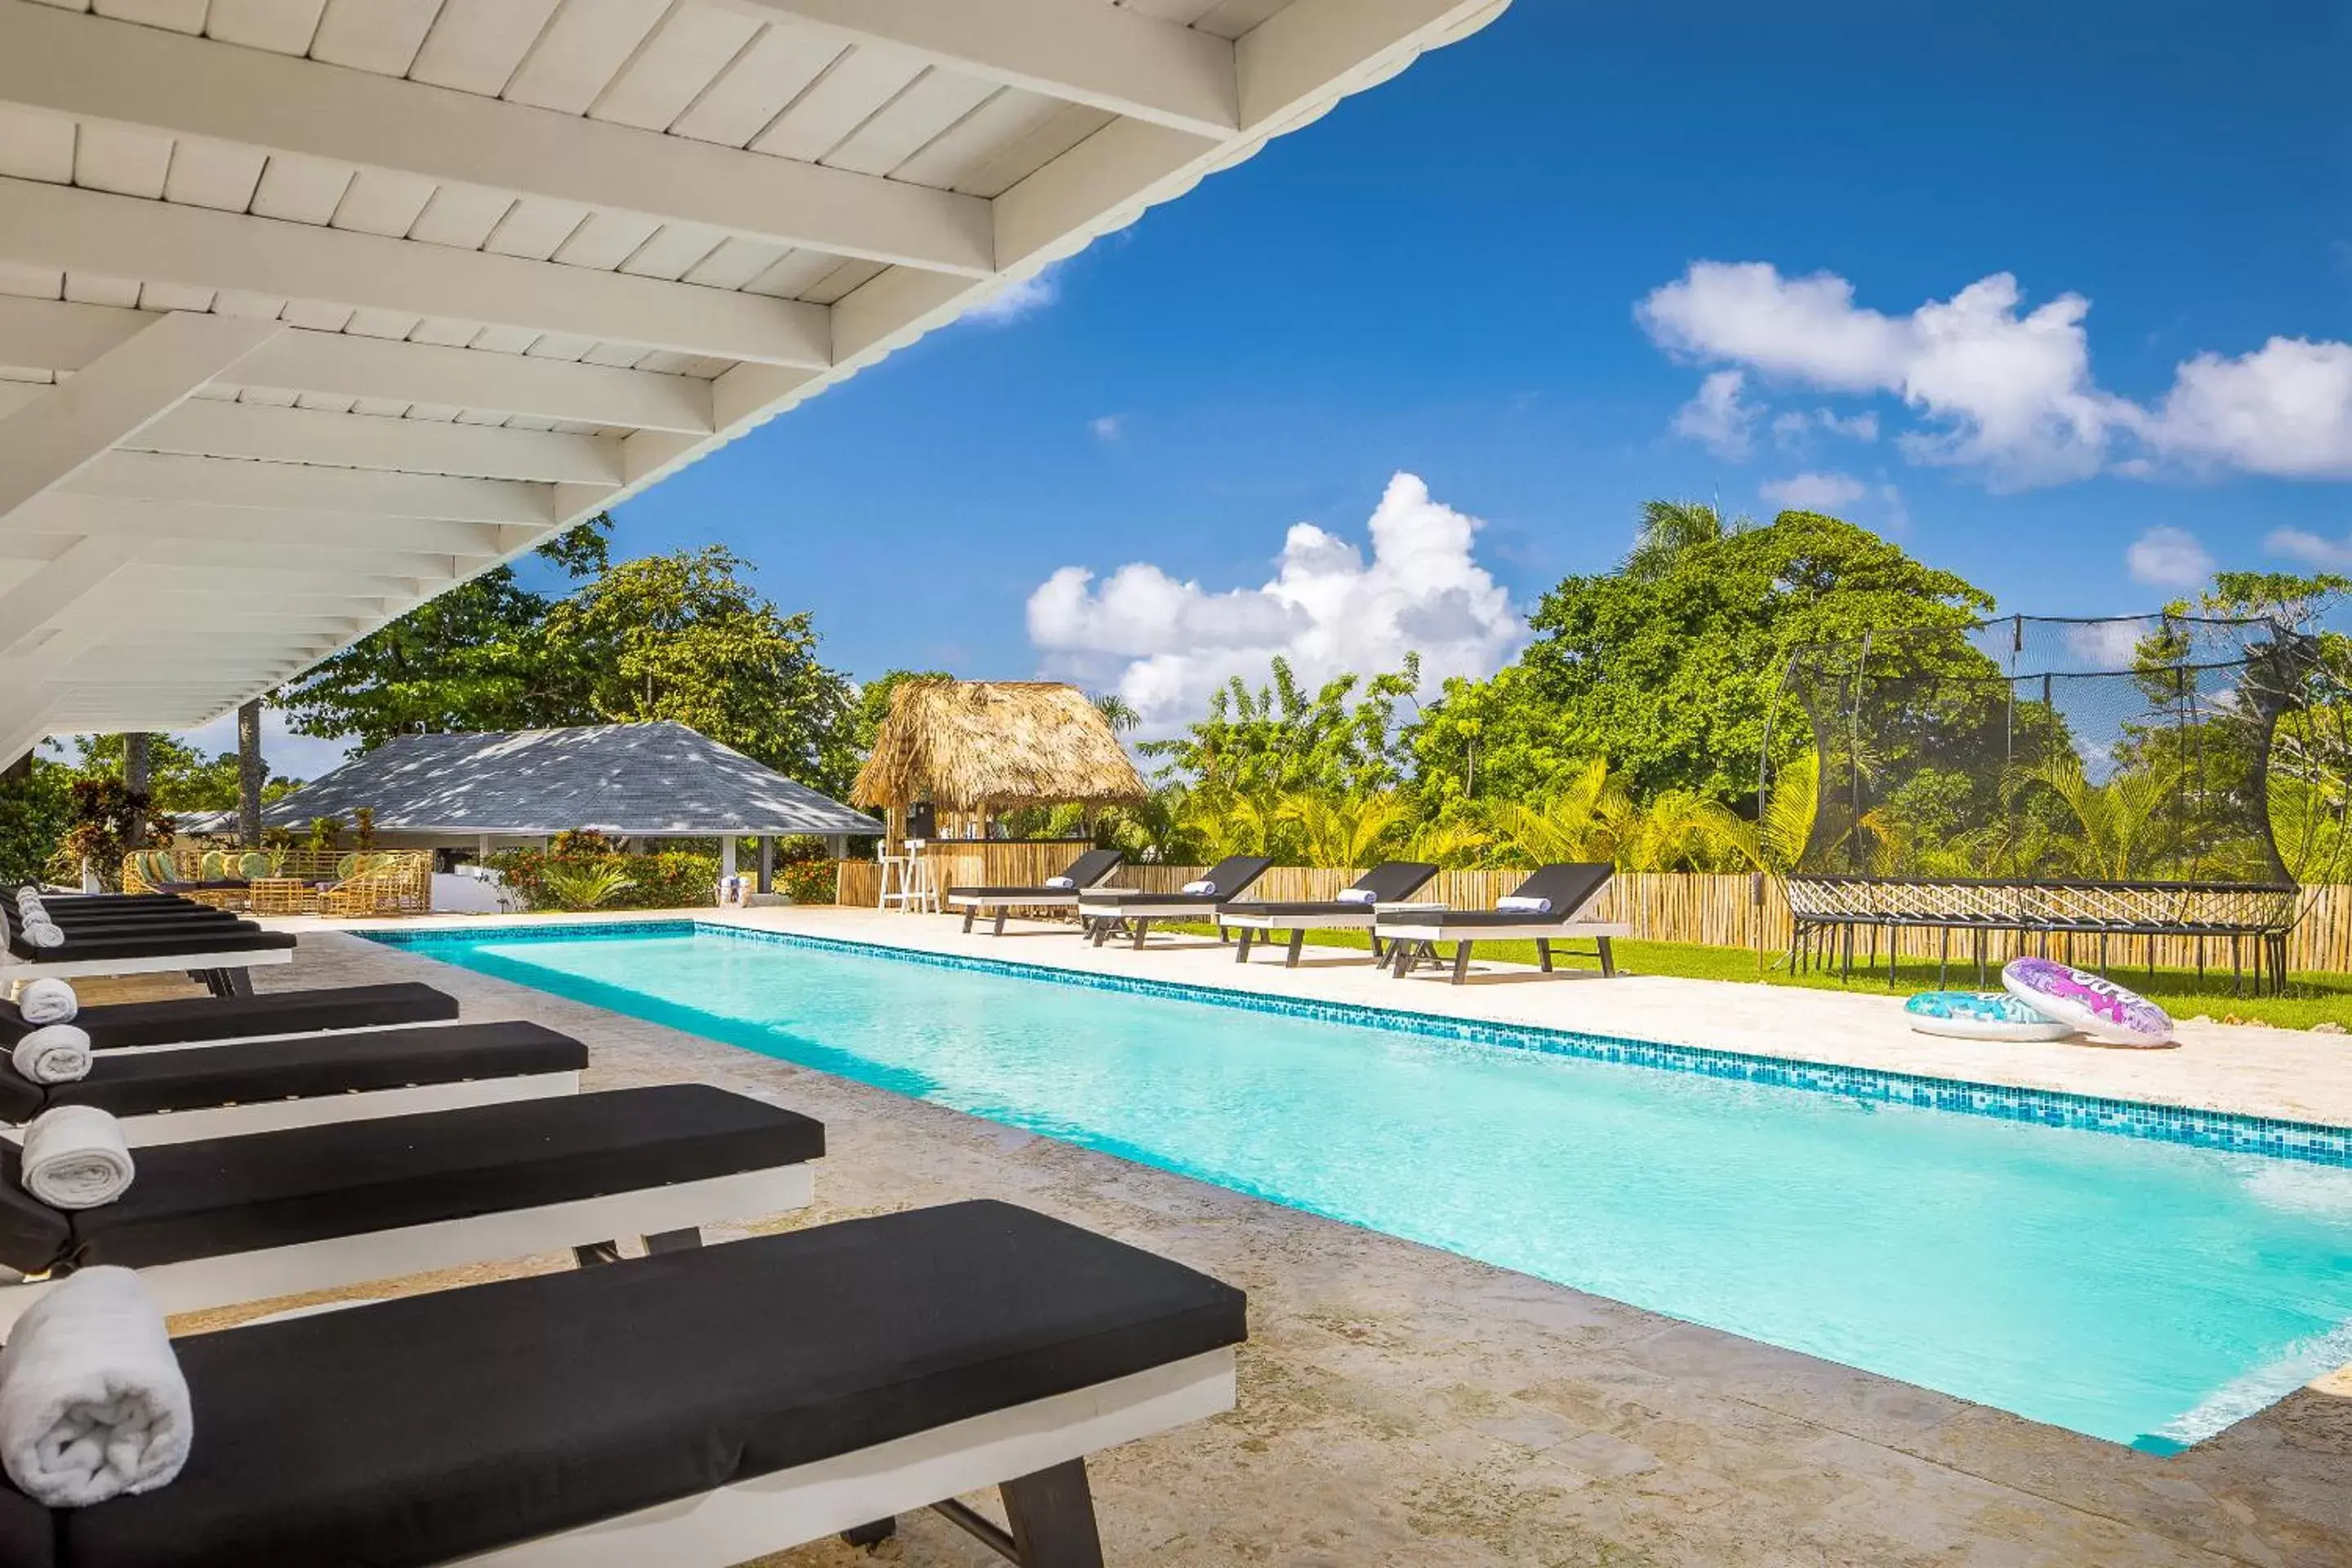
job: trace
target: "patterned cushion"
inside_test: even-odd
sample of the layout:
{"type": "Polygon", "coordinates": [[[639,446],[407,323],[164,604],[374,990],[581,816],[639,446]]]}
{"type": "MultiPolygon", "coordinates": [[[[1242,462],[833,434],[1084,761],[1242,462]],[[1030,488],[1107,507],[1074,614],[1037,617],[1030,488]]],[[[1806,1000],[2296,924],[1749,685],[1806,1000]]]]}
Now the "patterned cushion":
{"type": "Polygon", "coordinates": [[[199,866],[199,875],[202,879],[209,881],[224,879],[229,875],[226,857],[220,850],[206,850],[201,857],[199,866]]]}
{"type": "Polygon", "coordinates": [[[271,876],[271,865],[269,857],[257,851],[248,851],[240,856],[237,864],[237,874],[248,880],[264,879],[271,876]]]}

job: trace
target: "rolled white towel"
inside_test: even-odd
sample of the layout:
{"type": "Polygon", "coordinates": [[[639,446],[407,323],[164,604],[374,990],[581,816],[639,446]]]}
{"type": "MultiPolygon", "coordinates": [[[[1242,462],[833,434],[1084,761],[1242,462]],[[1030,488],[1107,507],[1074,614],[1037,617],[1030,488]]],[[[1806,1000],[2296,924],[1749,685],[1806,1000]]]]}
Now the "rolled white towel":
{"type": "Polygon", "coordinates": [[[186,1461],[194,1432],[190,1393],[171,1345],[163,1318],[133,1270],[100,1266],[78,1271],[60,1280],[16,1323],[0,1355],[0,1464],[20,1490],[49,1508],[82,1507],[160,1488],[176,1478],[186,1461]]]}
{"type": "Polygon", "coordinates": [[[1044,884],[1045,888],[1059,890],[1072,890],[1077,887],[1074,878],[1057,875],[1046,879],[1044,884]]]}
{"type": "Polygon", "coordinates": [[[1496,908],[1501,911],[1548,914],[1553,911],[1553,903],[1549,898],[1517,895],[1505,896],[1497,900],[1496,908]]]}
{"type": "Polygon", "coordinates": [[[136,1169],[118,1121],[107,1111],[92,1106],[65,1105],[45,1110],[26,1126],[22,1144],[20,1180],[26,1191],[40,1202],[60,1210],[84,1210],[113,1203],[131,1186],[136,1169]]]}
{"type": "Polygon", "coordinates": [[[1378,895],[1374,889],[1351,888],[1339,890],[1336,895],[1336,900],[1343,903],[1370,905],[1377,902],[1378,895]]]}
{"type": "Polygon", "coordinates": [[[1217,890],[1216,884],[1211,880],[1203,879],[1189,881],[1181,886],[1181,892],[1189,895],[1214,895],[1217,890]]]}
{"type": "Polygon", "coordinates": [[[78,996],[72,986],[62,979],[44,976],[32,981],[24,987],[17,999],[17,1010],[26,1022],[37,1026],[70,1022],[79,1013],[78,996]]]}
{"type": "Polygon", "coordinates": [[[41,950],[53,950],[62,946],[67,939],[62,930],[54,924],[44,921],[24,922],[20,933],[30,945],[41,950]]]}
{"type": "Polygon", "coordinates": [[[30,1080],[45,1085],[77,1081],[88,1076],[91,1064],[91,1039],[85,1030],[71,1024],[50,1024],[29,1031],[14,1047],[10,1057],[17,1072],[30,1080]]]}

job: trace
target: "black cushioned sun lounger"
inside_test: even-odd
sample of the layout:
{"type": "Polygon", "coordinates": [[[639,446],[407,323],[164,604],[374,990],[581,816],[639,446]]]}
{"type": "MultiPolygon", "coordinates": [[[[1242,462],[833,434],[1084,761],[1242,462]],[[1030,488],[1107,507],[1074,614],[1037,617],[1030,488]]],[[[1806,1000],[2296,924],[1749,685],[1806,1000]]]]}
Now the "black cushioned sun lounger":
{"type": "Polygon", "coordinates": [[[1433,960],[1438,943],[1455,942],[1451,981],[1457,984],[1465,983],[1474,944],[1477,941],[1533,940],[1543,973],[1553,973],[1552,942],[1585,937],[1595,941],[1602,975],[1614,975],[1612,939],[1631,936],[1630,925],[1580,919],[1608,885],[1613,869],[1606,863],[1559,863],[1539,868],[1507,896],[1549,900],[1549,911],[1452,910],[1381,912],[1375,930],[1390,942],[1391,973],[1402,979],[1423,959],[1433,960]]]}
{"type": "Polygon", "coordinates": [[[202,978],[215,995],[251,994],[248,966],[290,963],[297,939],[290,933],[269,931],[244,921],[219,927],[167,922],[136,934],[100,934],[64,928],[67,939],[62,946],[41,950],[24,941],[11,917],[7,950],[0,961],[0,983],[47,974],[68,978],[92,974],[153,973],[184,970],[202,978]]]}
{"type": "Polygon", "coordinates": [[[1199,893],[1156,893],[1135,889],[1100,889],[1080,895],[1080,918],[1095,946],[1100,946],[1114,931],[1125,929],[1136,948],[1143,948],[1150,921],[1155,919],[1202,919],[1212,917],[1217,905],[1233,900],[1258,879],[1272,864],[1271,857],[1229,856],[1205,870],[1200,879],[1211,884],[1211,890],[1199,893]]]}
{"type": "Polygon", "coordinates": [[[1364,873],[1349,888],[1350,892],[1370,895],[1370,901],[1348,900],[1226,903],[1215,913],[1220,928],[1240,931],[1236,962],[1246,963],[1254,936],[1289,930],[1286,967],[1297,967],[1308,929],[1358,930],[1371,932],[1371,955],[1376,963],[1382,957],[1381,941],[1375,928],[1377,911],[1404,902],[1437,875],[1439,868],[1430,863],[1388,860],[1364,873]]]}
{"type": "MultiPolygon", "coordinates": [[[[49,1208],[22,1190],[18,1151],[0,1144],[0,1264],[31,1276],[62,1266],[114,1264],[141,1269],[163,1310],[173,1312],[602,1242],[620,1234],[663,1234],[727,1219],[775,1214],[806,1205],[814,1189],[807,1163],[824,1154],[822,1124],[759,1100],[705,1085],[667,1085],[173,1144],[138,1151],[136,1180],[119,1201],[70,1214],[49,1208]]],[[[13,1321],[45,1288],[38,1283],[0,1287],[0,1322],[13,1321]]]]}
{"type": "Polygon", "coordinates": [[[518,1020],[396,1028],[224,1044],[202,1049],[110,1052],[94,1057],[89,1076],[76,1081],[43,1086],[0,1064],[0,1121],[24,1123],[48,1108],[70,1104],[93,1105],[121,1119],[126,1141],[139,1147],[575,1093],[589,1054],[583,1042],[534,1023],[518,1020]]]}
{"type": "Polygon", "coordinates": [[[989,1484],[1002,1485],[1023,1562],[1055,1567],[1102,1562],[1084,1465],[1086,1455],[1231,1408],[1234,1350],[1247,1334],[1242,1292],[1172,1262],[1008,1204],[973,1202],[850,1221],[596,1268],[475,1286],[178,1340],[196,1434],[183,1474],[158,1490],[54,1514],[0,1487],[0,1540],[26,1542],[27,1568],[403,1568],[457,1561],[492,1565],[720,1564],[845,1531],[877,1540],[892,1517],[989,1484]]]}
{"type": "MultiPolygon", "coordinates": [[[[457,998],[421,982],[278,992],[220,998],[185,998],[91,1005],[81,1008],[72,1022],[89,1035],[94,1050],[194,1044],[247,1037],[394,1026],[454,1020],[460,1013],[457,998]]],[[[12,1046],[32,1029],[14,1002],[0,999],[0,1047],[12,1046]]]]}
{"type": "Polygon", "coordinates": [[[976,916],[984,910],[994,910],[992,934],[1002,936],[1010,908],[1069,907],[1076,905],[1084,892],[1093,889],[1116,871],[1124,860],[1118,850],[1097,848],[1081,853],[1062,874],[1073,885],[1067,888],[992,886],[950,887],[945,895],[948,909],[964,910],[963,931],[971,931],[976,916]]]}

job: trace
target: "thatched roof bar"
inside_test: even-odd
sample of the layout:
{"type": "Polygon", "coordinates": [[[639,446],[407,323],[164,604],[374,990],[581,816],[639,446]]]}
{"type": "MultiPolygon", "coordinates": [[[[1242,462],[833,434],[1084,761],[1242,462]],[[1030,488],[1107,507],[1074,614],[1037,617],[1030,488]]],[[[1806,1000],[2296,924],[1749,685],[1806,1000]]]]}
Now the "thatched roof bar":
{"type": "Polygon", "coordinates": [[[929,680],[900,686],[851,795],[854,804],[868,807],[903,806],[920,798],[953,811],[989,812],[1055,804],[1108,805],[1143,799],[1149,789],[1103,715],[1079,689],[1063,683],[929,680]]]}

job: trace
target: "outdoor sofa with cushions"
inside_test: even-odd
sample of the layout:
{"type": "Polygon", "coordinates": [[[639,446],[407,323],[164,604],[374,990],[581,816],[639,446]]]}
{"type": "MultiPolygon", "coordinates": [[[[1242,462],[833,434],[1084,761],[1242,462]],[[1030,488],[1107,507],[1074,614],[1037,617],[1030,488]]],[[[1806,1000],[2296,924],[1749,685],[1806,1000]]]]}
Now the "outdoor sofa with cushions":
{"type": "Polygon", "coordinates": [[[581,1041],[532,1022],[513,1020],[439,1026],[431,1025],[218,1044],[200,1049],[117,1049],[93,1054],[87,1077],[58,1083],[37,1083],[0,1056],[0,1121],[20,1124],[59,1104],[94,1105],[120,1120],[126,1142],[136,1147],[397,1116],[577,1093],[589,1052],[581,1041]]]}
{"type": "Polygon", "coordinates": [[[1630,925],[1581,919],[1611,880],[1612,868],[1604,863],[1559,863],[1539,868],[1491,910],[1397,911],[1380,915],[1376,931],[1391,943],[1391,967],[1395,977],[1403,978],[1423,959],[1434,960],[1439,942],[1455,943],[1451,979],[1457,985],[1466,981],[1474,943],[1482,941],[1533,940],[1543,973],[1553,972],[1552,942],[1586,937],[1595,941],[1602,975],[1614,975],[1612,939],[1631,936],[1630,925]]]}
{"type": "MultiPolygon", "coordinates": [[[[192,997],[81,1006],[70,1021],[86,1032],[95,1051],[204,1045],[236,1039],[369,1029],[446,1022],[458,1017],[457,999],[422,982],[403,982],[354,986],[310,989],[213,998],[192,997]]],[[[13,1046],[33,1028],[14,1001],[0,999],[0,1051],[13,1046]]]]}
{"type": "Polygon", "coordinates": [[[1119,868],[1124,857],[1117,849],[1090,849],[1078,856],[1057,879],[1038,887],[950,887],[944,896],[950,910],[961,908],[964,912],[962,931],[970,933],[977,915],[984,910],[993,910],[992,935],[1003,935],[1008,911],[1013,908],[1076,907],[1084,892],[1094,889],[1119,868]]]}
{"type": "Polygon", "coordinates": [[[707,1224],[796,1210],[813,1197],[811,1163],[824,1154],[823,1124],[762,1101],[705,1085],[665,1085],[141,1148],[129,1190],[103,1206],[63,1212],[40,1202],[22,1187],[20,1151],[0,1144],[0,1264],[30,1279],[0,1288],[0,1325],[14,1321],[46,1289],[50,1270],[110,1264],[138,1269],[165,1312],[186,1311],[570,1247],[604,1257],[613,1237],[634,1234],[667,1241],[707,1224]]]}
{"type": "Polygon", "coordinates": [[[1083,927],[1097,947],[1117,930],[1128,931],[1137,949],[1143,948],[1150,921],[1155,919],[1203,920],[1212,918],[1217,906],[1240,895],[1273,864],[1270,857],[1230,856],[1206,869],[1198,880],[1201,891],[1163,893],[1125,889],[1097,889],[1081,894],[1078,907],[1083,927]]]}
{"type": "Polygon", "coordinates": [[[1221,928],[1239,931],[1236,962],[1246,963],[1254,937],[1286,929],[1290,933],[1285,967],[1297,966],[1307,930],[1339,929],[1370,932],[1372,959],[1382,959],[1382,941],[1376,929],[1378,912],[1404,902],[1437,875],[1437,866],[1412,861],[1387,861],[1362,874],[1339,900],[1322,901],[1244,902],[1219,905],[1215,917],[1221,928]]]}
{"type": "Polygon", "coordinates": [[[1232,1408],[1235,1347],[1247,1336],[1243,1293],[1172,1261],[1002,1202],[969,1202],[839,1223],[592,1269],[490,1283],[182,1339],[173,1343],[187,1384],[193,1436],[185,1469],[156,1490],[55,1512],[0,1486],[0,1555],[26,1568],[307,1568],[340,1562],[387,1568],[461,1562],[481,1568],[720,1568],[840,1532],[878,1540],[894,1516],[935,1505],[982,1537],[1007,1533],[952,1499],[988,1485],[1001,1486],[1018,1561],[1041,1568],[1101,1563],[1085,1458],[1232,1408]]]}

